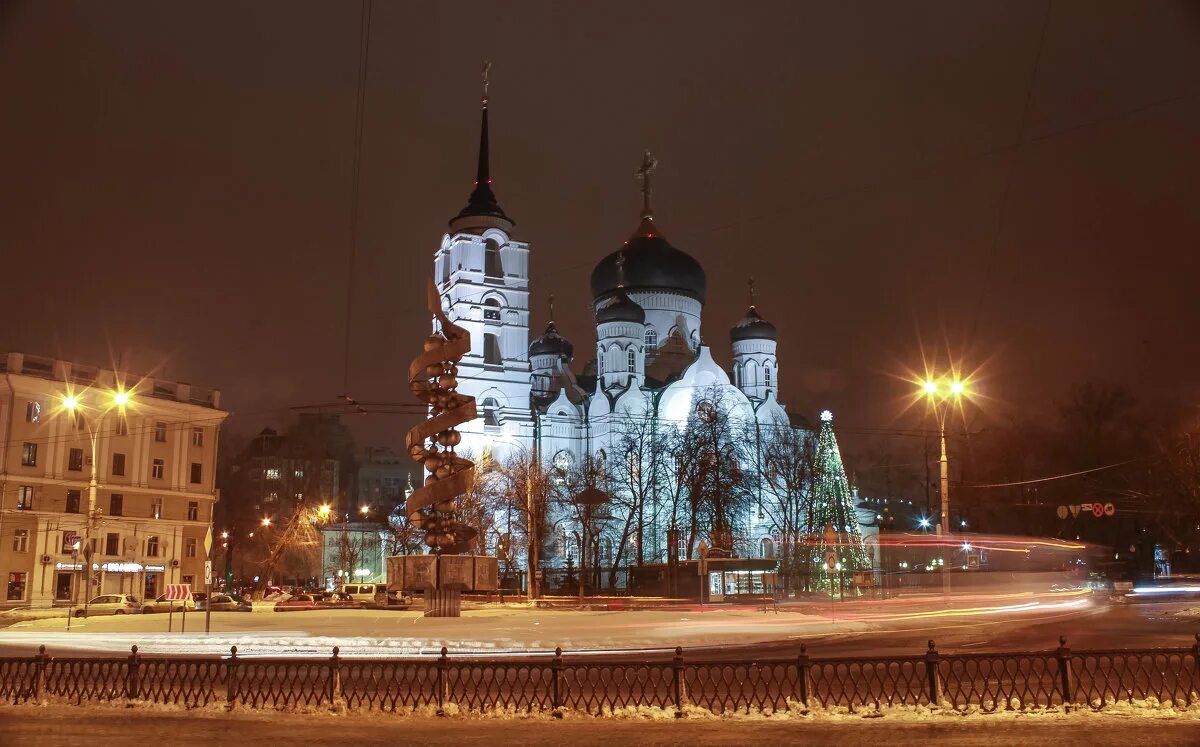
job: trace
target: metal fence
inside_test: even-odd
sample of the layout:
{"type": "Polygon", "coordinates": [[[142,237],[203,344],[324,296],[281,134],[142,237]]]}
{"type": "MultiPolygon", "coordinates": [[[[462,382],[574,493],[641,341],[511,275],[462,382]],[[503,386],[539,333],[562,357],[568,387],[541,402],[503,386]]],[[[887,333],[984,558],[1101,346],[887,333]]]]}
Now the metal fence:
{"type": "Polygon", "coordinates": [[[720,713],[843,707],[858,711],[894,705],[922,705],[949,708],[976,707],[984,711],[1037,708],[1102,708],[1115,702],[1154,699],[1184,707],[1200,700],[1200,633],[1193,647],[1117,650],[1071,651],[1062,638],[1057,649],[1034,652],[941,655],[930,640],[927,651],[915,656],[883,658],[811,658],[802,645],[797,656],[784,659],[725,661],[686,658],[678,647],[673,658],[660,661],[624,661],[555,655],[515,660],[454,658],[443,648],[440,657],[428,660],[341,657],[336,647],[328,659],[263,658],[239,656],[235,646],[227,658],[143,657],[134,645],[130,656],[113,658],[48,657],[43,646],[35,657],[0,658],[0,698],[16,703],[48,701],[138,701],[196,707],[216,704],[269,709],[336,706],[358,711],[404,711],[424,708],[442,714],[450,703],[469,711],[504,709],[561,713],[568,710],[600,715],[625,707],[658,707],[682,716],[689,705],[720,713]]]}

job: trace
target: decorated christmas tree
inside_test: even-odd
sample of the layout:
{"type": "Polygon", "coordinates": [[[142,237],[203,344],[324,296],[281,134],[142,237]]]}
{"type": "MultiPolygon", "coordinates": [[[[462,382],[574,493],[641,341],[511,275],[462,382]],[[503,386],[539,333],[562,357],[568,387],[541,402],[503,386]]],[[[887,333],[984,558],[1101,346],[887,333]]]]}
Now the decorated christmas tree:
{"type": "Polygon", "coordinates": [[[855,571],[871,569],[871,557],[865,548],[850,488],[832,425],[832,413],[827,410],[820,414],[821,423],[814,462],[809,529],[814,551],[813,563],[821,569],[822,587],[837,589],[839,570],[847,578],[855,571]],[[830,568],[830,561],[835,564],[830,568]]]}

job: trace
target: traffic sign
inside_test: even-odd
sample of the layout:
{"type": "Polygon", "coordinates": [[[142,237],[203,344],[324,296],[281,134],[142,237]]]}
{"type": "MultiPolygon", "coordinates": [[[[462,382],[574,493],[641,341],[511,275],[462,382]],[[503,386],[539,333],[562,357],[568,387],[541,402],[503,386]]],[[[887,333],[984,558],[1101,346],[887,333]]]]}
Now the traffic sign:
{"type": "Polygon", "coordinates": [[[80,541],[79,533],[72,531],[65,531],[63,539],[63,546],[64,550],[71,548],[80,541]]]}
{"type": "Polygon", "coordinates": [[[828,551],[826,557],[826,563],[827,569],[831,571],[835,569],[838,563],[838,559],[837,555],[835,551],[828,551]]]}
{"type": "Polygon", "coordinates": [[[204,550],[206,556],[211,556],[211,551],[213,543],[213,534],[211,524],[208,528],[204,541],[204,550]]]}
{"type": "Polygon", "coordinates": [[[190,598],[191,594],[190,585],[186,584],[168,584],[166,587],[166,593],[165,597],[167,601],[184,601],[190,598]]]}
{"type": "Polygon", "coordinates": [[[212,560],[206,560],[204,570],[204,577],[206,585],[212,583],[212,560]]]}

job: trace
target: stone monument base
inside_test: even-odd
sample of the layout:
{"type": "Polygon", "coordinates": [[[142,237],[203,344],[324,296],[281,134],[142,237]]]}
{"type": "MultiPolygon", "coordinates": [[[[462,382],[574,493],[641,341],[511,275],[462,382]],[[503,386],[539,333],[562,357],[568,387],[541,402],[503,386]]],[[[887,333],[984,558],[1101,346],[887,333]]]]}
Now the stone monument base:
{"type": "Polygon", "coordinates": [[[424,592],[425,608],[424,617],[461,617],[461,590],[455,589],[432,589],[424,592]]]}

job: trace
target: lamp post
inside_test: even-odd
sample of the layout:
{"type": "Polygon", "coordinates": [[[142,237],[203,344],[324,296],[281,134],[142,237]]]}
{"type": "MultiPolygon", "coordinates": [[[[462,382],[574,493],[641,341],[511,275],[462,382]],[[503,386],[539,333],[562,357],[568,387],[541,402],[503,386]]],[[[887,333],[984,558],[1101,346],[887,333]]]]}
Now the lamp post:
{"type": "Polygon", "coordinates": [[[123,415],[125,408],[133,402],[131,393],[120,388],[107,394],[102,400],[105,404],[97,409],[98,414],[94,421],[86,417],[84,411],[85,406],[78,395],[69,392],[61,398],[61,408],[69,413],[76,428],[82,420],[89,435],[91,458],[88,492],[88,510],[86,515],[83,551],[84,614],[85,618],[88,613],[90,602],[91,561],[93,554],[91,543],[96,518],[99,511],[97,501],[99,468],[98,455],[98,442],[106,416],[115,408],[123,415]]]}
{"type": "MultiPolygon", "coordinates": [[[[967,391],[966,383],[957,377],[947,378],[928,378],[922,384],[921,390],[938,423],[940,442],[939,475],[940,511],[936,531],[944,551],[950,532],[949,475],[946,439],[946,421],[951,405],[960,405],[967,391]]],[[[943,588],[946,593],[950,588],[949,567],[942,557],[943,588]]]]}

